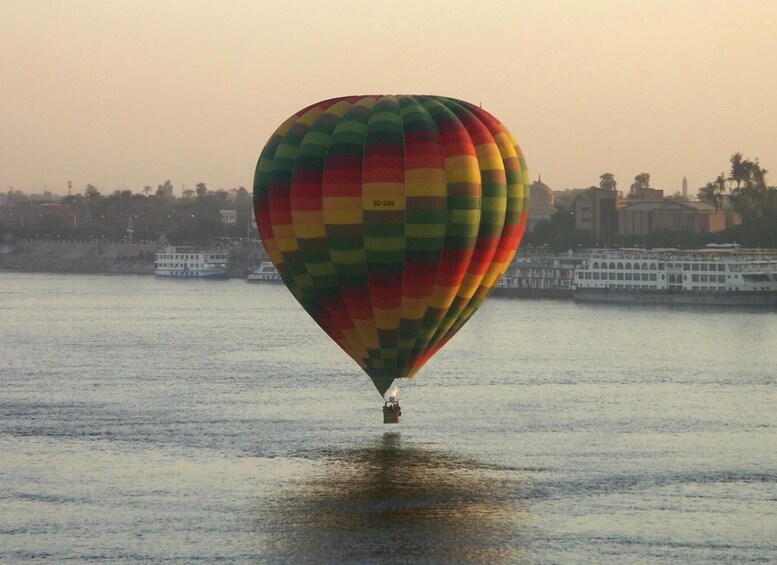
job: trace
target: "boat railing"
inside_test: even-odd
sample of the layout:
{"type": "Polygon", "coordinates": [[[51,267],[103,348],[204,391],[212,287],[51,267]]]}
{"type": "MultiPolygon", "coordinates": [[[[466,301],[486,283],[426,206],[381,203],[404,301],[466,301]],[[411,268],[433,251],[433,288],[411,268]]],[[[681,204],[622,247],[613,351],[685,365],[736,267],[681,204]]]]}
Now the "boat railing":
{"type": "Polygon", "coordinates": [[[729,270],[733,272],[753,273],[758,272],[770,272],[777,273],[777,261],[753,261],[751,262],[742,262],[734,263],[729,266],[729,270]]]}

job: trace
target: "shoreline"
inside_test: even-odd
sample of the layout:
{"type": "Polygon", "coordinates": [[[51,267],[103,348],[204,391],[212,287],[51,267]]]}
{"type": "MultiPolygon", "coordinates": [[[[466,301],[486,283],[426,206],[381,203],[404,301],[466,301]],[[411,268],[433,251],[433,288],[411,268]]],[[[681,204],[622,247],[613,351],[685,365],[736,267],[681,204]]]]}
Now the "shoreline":
{"type": "MultiPolygon", "coordinates": [[[[83,242],[43,240],[0,244],[0,272],[71,274],[154,275],[155,253],[161,246],[157,243],[126,243],[103,241],[83,242]]],[[[247,270],[260,259],[261,253],[256,249],[235,247],[230,249],[230,278],[243,278],[247,270]]]]}

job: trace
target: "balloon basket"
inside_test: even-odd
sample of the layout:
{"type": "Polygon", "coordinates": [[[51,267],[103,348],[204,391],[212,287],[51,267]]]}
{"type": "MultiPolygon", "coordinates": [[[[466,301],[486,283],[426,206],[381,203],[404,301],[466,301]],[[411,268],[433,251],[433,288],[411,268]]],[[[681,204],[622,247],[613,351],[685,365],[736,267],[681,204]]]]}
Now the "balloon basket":
{"type": "Polygon", "coordinates": [[[401,409],[397,401],[393,399],[391,399],[384,404],[383,411],[383,420],[384,424],[399,424],[401,417],[401,409]]]}

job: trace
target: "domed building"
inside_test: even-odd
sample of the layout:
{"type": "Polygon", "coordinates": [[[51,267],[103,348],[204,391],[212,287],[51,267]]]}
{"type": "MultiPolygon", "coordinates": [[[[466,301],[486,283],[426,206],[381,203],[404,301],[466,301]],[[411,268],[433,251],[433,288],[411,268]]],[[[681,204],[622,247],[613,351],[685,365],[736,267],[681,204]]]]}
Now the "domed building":
{"type": "Polygon", "coordinates": [[[541,181],[541,174],[536,181],[532,182],[530,186],[530,198],[527,225],[527,231],[531,232],[539,222],[546,220],[550,220],[550,217],[555,213],[554,202],[554,197],[552,189],[541,181]]]}

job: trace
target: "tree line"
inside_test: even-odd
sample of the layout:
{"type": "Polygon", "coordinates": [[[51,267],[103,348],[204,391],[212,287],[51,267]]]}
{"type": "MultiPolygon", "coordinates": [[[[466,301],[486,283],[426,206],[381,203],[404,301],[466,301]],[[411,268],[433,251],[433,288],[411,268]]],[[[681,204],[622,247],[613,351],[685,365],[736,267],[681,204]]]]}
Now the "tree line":
{"type": "Polygon", "coordinates": [[[194,190],[185,190],[181,197],[174,196],[172,183],[168,179],[154,190],[148,186],[138,193],[128,190],[118,190],[104,196],[96,186],[88,184],[82,194],[59,197],[51,195],[28,195],[11,189],[4,195],[0,209],[0,224],[6,237],[21,238],[55,238],[84,239],[101,238],[158,241],[163,237],[172,244],[206,243],[215,237],[238,237],[255,236],[255,229],[250,228],[253,211],[252,195],[242,186],[228,190],[209,190],[205,183],[198,183],[194,190]],[[236,210],[236,223],[231,225],[223,223],[220,210],[236,210]]]}
{"type": "MultiPolygon", "coordinates": [[[[753,160],[746,159],[741,152],[737,152],[729,159],[729,170],[718,175],[716,179],[697,189],[698,200],[712,204],[716,210],[732,210],[740,215],[741,223],[720,232],[709,234],[658,231],[647,236],[638,238],[620,237],[611,245],[625,247],[629,246],[696,248],[712,243],[737,243],[746,247],[777,248],[777,187],[768,185],[766,176],[768,171],[761,166],[757,158],[753,160]]],[[[570,249],[594,247],[592,233],[575,230],[574,211],[574,201],[568,200],[556,203],[556,212],[548,221],[540,222],[531,233],[526,235],[525,242],[530,246],[548,248],[559,253],[570,249]]],[[[650,173],[643,172],[635,176],[625,196],[626,200],[641,200],[650,187],[650,173]]],[[[600,175],[599,184],[589,188],[617,191],[618,184],[613,174],[608,172],[600,175]]],[[[676,193],[665,198],[672,200],[682,200],[682,195],[676,193]]]]}
{"type": "Polygon", "coordinates": [[[770,247],[777,248],[777,186],[767,184],[766,175],[768,171],[761,166],[757,158],[753,161],[747,159],[738,151],[729,160],[729,170],[719,174],[715,180],[709,182],[698,190],[699,199],[714,205],[716,209],[730,207],[741,215],[742,223],[723,232],[731,241],[750,247],[770,247]]]}
{"type": "MultiPolygon", "coordinates": [[[[251,195],[243,186],[229,190],[209,190],[205,183],[198,183],[194,189],[184,190],[181,197],[174,197],[172,183],[168,180],[154,188],[145,185],[140,193],[120,189],[104,196],[95,185],[87,184],[84,193],[58,198],[50,194],[30,195],[11,189],[1,197],[0,224],[6,237],[70,238],[87,239],[98,237],[121,239],[131,236],[134,240],[158,241],[163,235],[171,244],[203,243],[220,236],[235,237],[256,236],[250,226],[253,209],[251,195]],[[236,224],[223,224],[220,213],[224,209],[236,210],[236,224]],[[58,204],[55,210],[46,210],[44,204],[58,204]]],[[[701,247],[708,243],[738,243],[747,247],[777,247],[777,187],[767,185],[766,172],[757,159],[749,161],[739,151],[729,159],[729,169],[697,190],[697,199],[712,204],[717,209],[732,209],[741,215],[742,223],[715,234],[698,234],[679,232],[658,232],[642,238],[620,238],[612,242],[613,246],[680,247],[701,247]]],[[[548,248],[558,252],[570,249],[594,247],[593,235],[575,229],[574,201],[556,201],[556,213],[547,221],[540,222],[525,238],[526,245],[548,248]]],[[[650,174],[644,172],[635,176],[626,195],[626,200],[640,200],[650,187],[650,174]]],[[[617,191],[618,184],[613,173],[600,174],[599,183],[590,188],[617,191]]],[[[668,198],[681,199],[680,194],[668,198]]]]}

